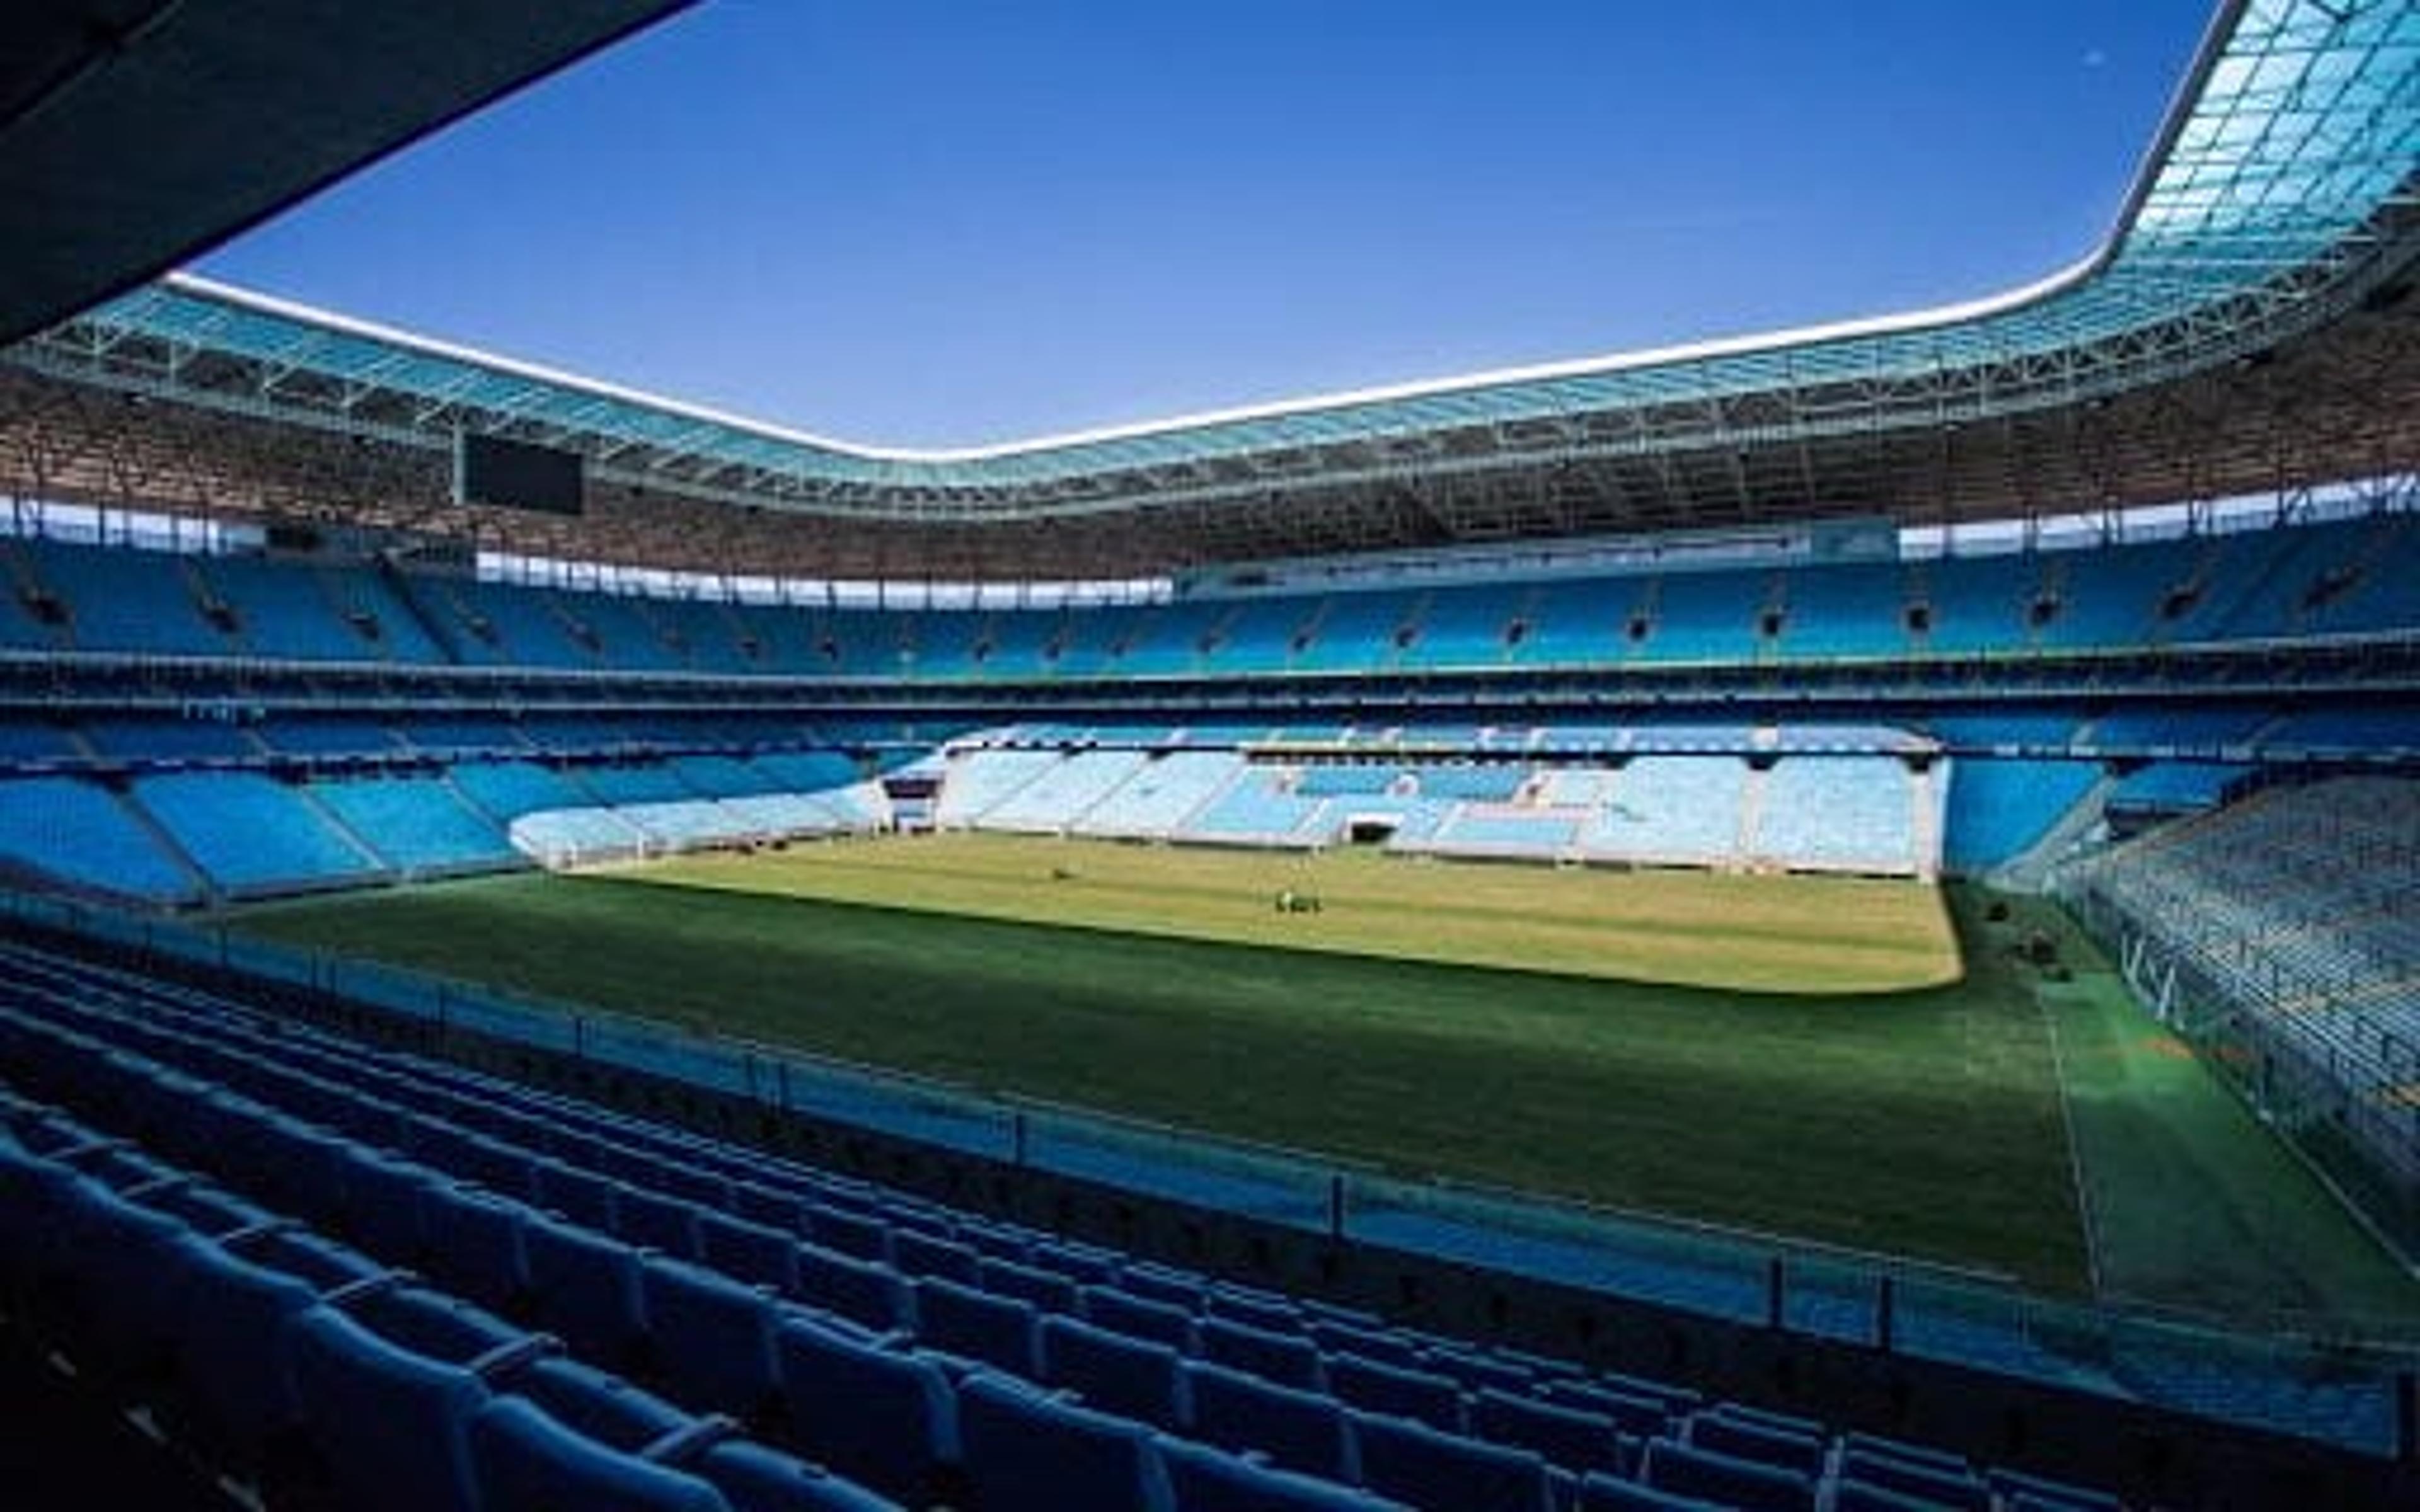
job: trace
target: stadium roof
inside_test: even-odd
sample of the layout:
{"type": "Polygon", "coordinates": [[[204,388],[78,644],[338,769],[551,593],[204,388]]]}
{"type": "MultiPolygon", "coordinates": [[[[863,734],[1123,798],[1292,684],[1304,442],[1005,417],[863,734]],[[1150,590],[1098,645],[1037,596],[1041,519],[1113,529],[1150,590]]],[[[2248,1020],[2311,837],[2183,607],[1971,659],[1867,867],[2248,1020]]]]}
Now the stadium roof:
{"type": "MultiPolygon", "coordinates": [[[[142,288],[13,350],[25,372],[434,455],[460,427],[579,449],[588,456],[600,504],[582,542],[553,527],[483,518],[491,538],[542,549],[739,570],[1112,574],[1249,556],[1858,515],[1956,520],[2286,487],[2420,466],[2420,368],[2406,283],[2420,239],[2420,0],[2230,0],[2221,7],[2110,237],[2092,255],[2029,286],[1953,307],[1747,338],[1473,376],[981,449],[915,453],[863,446],[768,425],[181,277],[142,288]]],[[[426,507],[374,515],[384,522],[449,529],[426,507]]]]}
{"type": "Polygon", "coordinates": [[[378,156],[690,2],[686,0],[561,0],[520,6],[431,0],[15,0],[0,8],[0,248],[8,249],[0,290],[0,344],[24,335],[143,282],[378,156]]]}

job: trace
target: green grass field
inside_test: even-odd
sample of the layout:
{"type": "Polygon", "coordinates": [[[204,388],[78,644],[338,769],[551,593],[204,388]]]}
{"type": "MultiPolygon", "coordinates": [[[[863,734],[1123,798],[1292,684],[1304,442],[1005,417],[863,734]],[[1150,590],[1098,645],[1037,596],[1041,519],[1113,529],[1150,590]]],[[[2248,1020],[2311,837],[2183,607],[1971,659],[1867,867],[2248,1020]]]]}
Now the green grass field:
{"type": "Polygon", "coordinates": [[[888,843],[812,845],[770,855],[704,854],[652,863],[630,874],[650,882],[1280,948],[1711,987],[1808,993],[1862,993],[1942,984],[1961,974],[1956,939],[1935,891],[1880,880],[1545,870],[1534,865],[1409,861],[1355,849],[1311,855],[1249,850],[1151,846],[954,832],[888,843]],[[1280,914],[1273,902],[1284,888],[1315,893],[1323,906],[1317,916],[1280,914]]]}
{"type": "MultiPolygon", "coordinates": [[[[2105,1051],[2145,1037],[2081,942],[2079,984],[2050,996],[2005,946],[2035,915],[1987,924],[1979,894],[1852,880],[1613,873],[1400,861],[1352,854],[1303,858],[975,836],[807,847],[770,856],[691,858],[617,872],[506,878],[260,907],[239,921],[257,933],[1018,1093],[1369,1162],[1960,1264],[2073,1294],[2097,1272],[2112,1290],[2213,1308],[2285,1303],[2391,1316],[2412,1307],[2400,1277],[2210,1080],[2151,1088],[2105,1051]],[[1321,894],[1320,915],[1279,916],[1272,893],[1288,885],[1321,894]],[[2270,1217],[2296,1229],[2211,1255],[2270,1217]],[[2079,1155],[2094,1223],[2078,1207],[2079,1155]]],[[[2159,1070],[2199,1071],[2163,1051],[2159,1070]]]]}

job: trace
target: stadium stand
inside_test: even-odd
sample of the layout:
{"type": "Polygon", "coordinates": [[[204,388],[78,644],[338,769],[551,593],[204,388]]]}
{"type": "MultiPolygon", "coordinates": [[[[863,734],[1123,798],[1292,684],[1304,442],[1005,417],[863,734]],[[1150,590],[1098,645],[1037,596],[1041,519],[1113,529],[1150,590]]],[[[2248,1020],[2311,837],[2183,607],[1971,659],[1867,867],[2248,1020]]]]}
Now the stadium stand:
{"type": "MultiPolygon", "coordinates": [[[[1116,1488],[1194,1474],[1351,1507],[1353,1489],[1422,1506],[1454,1485],[1483,1504],[1563,1506],[1590,1481],[1600,1497],[1657,1489],[1731,1497],[1787,1483],[1792,1505],[1856,1498],[1850,1483],[1979,1505],[1975,1488],[2097,1497],[1920,1443],[1885,1440],[1515,1349],[1467,1344],[1354,1307],[1249,1289],[342,1036],[221,995],[16,944],[0,977],[0,1039],[13,1084],[0,1091],[0,1281],[13,1305],[106,1388],[144,1402],[232,1472],[330,1477],[361,1505],[403,1486],[418,1507],[533,1474],[581,1487],[647,1480],[628,1459],[732,1490],[799,1454],[858,1494],[918,1504],[1013,1473],[1072,1485],[1020,1456],[1071,1453],[1116,1488]],[[481,1412],[522,1401],[551,1424],[520,1423],[536,1463],[497,1468],[475,1444],[481,1412]],[[112,1280],[165,1262],[178,1279],[158,1296],[112,1280]],[[1218,1449],[1251,1457],[1176,1466],[1218,1449]]],[[[2348,1391],[2324,1411],[2377,1433],[2374,1400],[2348,1391]]],[[[2220,1413],[2274,1414],[2274,1400],[2203,1404],[2220,1413]]]]}
{"type": "Polygon", "coordinates": [[[2420,786],[2408,778],[2342,777],[2273,787],[2081,860],[2060,872],[2055,885],[2084,914],[2119,940],[2127,975],[2155,1010],[2184,1024],[2199,1013],[2222,1021],[2195,1031],[2215,1034],[2240,1065],[2249,1064],[2255,1101],[2273,1118],[2293,1121],[2322,1117],[2360,1140],[2407,1180],[2420,1175],[2420,1156],[2410,1135],[2411,1109],[2420,1093],[2420,921],[2412,918],[2410,878],[2420,870],[2420,786]]]}
{"type": "Polygon", "coordinates": [[[1079,833],[1105,838],[1164,838],[1184,826],[1189,817],[1237,778],[1243,768],[1243,758],[1227,751],[1178,750],[1150,757],[1134,776],[1096,805],[1077,824],[1079,833]]]}
{"type": "Polygon", "coordinates": [[[890,777],[941,825],[1303,849],[1343,843],[1542,861],[2054,879],[2149,1007],[2416,1250],[2420,820],[2420,538],[2410,488],[2411,38],[2403,7],[2226,6],[2116,238],[2089,268],[1986,313],[1130,436],[963,462],[866,458],[176,280],[139,289],[11,352],[0,378],[13,534],[0,539],[0,865],[9,882],[151,911],[25,911],[0,954],[0,1327],[267,1506],[1138,1507],[2022,1508],[2275,1501],[2412,1504],[2412,1380],[2348,1341],[2243,1340],[2057,1304],[1819,1259],[1379,1177],[1301,1172],[1276,1154],[1084,1136],[1080,1117],[983,1104],[658,1027],[437,993],[434,1018],[400,1016],[404,973],[327,992],[349,963],[258,952],[158,916],[294,891],[871,830],[892,822],[890,777]],[[597,521],[458,520],[430,462],[483,425],[560,437],[600,467],[597,521]],[[1540,1354],[1506,1341],[1528,1286],[1600,1332],[1540,1354]],[[865,524],[802,543],[775,517],[829,486],[865,524]],[[739,1141],[797,1132],[807,1103],[852,1175],[739,1141]],[[1047,571],[1109,573],[1118,603],[996,590],[1047,571]],[[1018,523],[994,559],[949,535],[998,503],[1018,523]],[[1219,1269],[1280,1273],[1286,1291],[1174,1263],[1233,1239],[1219,1269]],[[739,580],[760,531],[768,555],[829,581],[739,580]],[[1367,1255],[1432,1260],[1337,1301],[1367,1255]],[[1116,1243],[1060,1221],[1104,1191],[1116,1243]],[[2189,527],[2137,539],[2133,503],[2168,505],[2189,527]],[[2091,1487],[2029,1475],[2065,1454],[2091,1487]]]}

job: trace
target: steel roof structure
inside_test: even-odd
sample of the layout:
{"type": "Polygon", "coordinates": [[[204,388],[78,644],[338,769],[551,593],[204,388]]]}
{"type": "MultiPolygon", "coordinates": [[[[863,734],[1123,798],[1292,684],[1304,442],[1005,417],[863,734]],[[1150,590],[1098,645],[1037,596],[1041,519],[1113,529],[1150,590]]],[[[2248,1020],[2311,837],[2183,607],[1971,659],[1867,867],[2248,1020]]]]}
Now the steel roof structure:
{"type": "MultiPolygon", "coordinates": [[[[1949,521],[2284,489],[2420,467],[2420,347],[2410,295],[2420,226],[2420,0],[2225,0],[2108,239],[2088,258],[2024,288],[1947,309],[1341,395],[997,447],[919,453],[861,446],[728,416],[182,277],[147,286],[11,349],[0,391],[0,479],[81,483],[132,397],[153,401],[144,423],[245,460],[187,488],[240,512],[312,514],[480,537],[525,549],[664,565],[833,575],[1115,576],[1257,556],[1860,516],[1949,521]],[[458,429],[507,435],[583,452],[597,493],[590,519],[571,524],[446,509],[435,478],[458,429]]],[[[119,464],[159,486],[179,469],[160,457],[119,464]]]]}

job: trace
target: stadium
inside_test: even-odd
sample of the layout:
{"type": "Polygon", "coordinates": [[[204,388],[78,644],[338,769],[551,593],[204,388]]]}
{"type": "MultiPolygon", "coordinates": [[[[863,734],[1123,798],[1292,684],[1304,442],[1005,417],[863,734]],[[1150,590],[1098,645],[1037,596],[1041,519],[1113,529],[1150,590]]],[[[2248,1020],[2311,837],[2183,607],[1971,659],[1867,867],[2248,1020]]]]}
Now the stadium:
{"type": "Polygon", "coordinates": [[[178,270],[323,185],[684,8],[656,0],[495,7],[88,3],[0,18],[0,1472],[10,1505],[453,1509],[1746,1509],[1807,1512],[2420,1504],[2420,5],[2411,0],[2220,0],[2104,241],[2024,287],[1948,307],[949,451],[861,446],[349,316],[178,270]]]}

